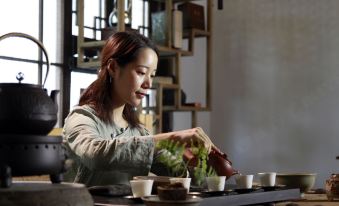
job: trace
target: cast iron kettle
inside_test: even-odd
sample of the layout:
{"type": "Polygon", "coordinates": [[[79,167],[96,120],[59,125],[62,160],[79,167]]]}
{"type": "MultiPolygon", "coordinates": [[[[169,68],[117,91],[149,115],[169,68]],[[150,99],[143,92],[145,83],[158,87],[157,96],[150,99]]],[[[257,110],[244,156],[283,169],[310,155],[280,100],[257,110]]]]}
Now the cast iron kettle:
{"type": "Polygon", "coordinates": [[[48,96],[43,88],[48,75],[50,63],[46,50],[42,43],[33,37],[22,33],[8,33],[0,37],[0,41],[9,37],[21,37],[34,41],[41,49],[46,57],[47,65],[46,75],[43,84],[38,85],[21,83],[23,76],[20,72],[17,76],[19,83],[0,83],[0,188],[7,188],[11,186],[12,182],[12,176],[27,176],[49,174],[52,183],[60,183],[62,180],[62,175],[67,169],[67,154],[65,149],[62,144],[62,136],[46,136],[53,128],[57,121],[57,106],[53,101],[58,90],[51,91],[51,97],[48,96]]]}
{"type": "Polygon", "coordinates": [[[46,75],[43,84],[39,85],[21,83],[23,77],[20,73],[16,76],[20,83],[0,83],[0,134],[23,134],[46,135],[52,130],[57,121],[57,106],[54,102],[55,96],[59,91],[55,90],[51,92],[51,97],[49,97],[43,88],[47,78],[50,64],[47,52],[43,44],[32,36],[22,33],[10,33],[0,36],[0,41],[9,37],[22,37],[33,41],[41,48],[46,58],[47,66],[46,75]]]}

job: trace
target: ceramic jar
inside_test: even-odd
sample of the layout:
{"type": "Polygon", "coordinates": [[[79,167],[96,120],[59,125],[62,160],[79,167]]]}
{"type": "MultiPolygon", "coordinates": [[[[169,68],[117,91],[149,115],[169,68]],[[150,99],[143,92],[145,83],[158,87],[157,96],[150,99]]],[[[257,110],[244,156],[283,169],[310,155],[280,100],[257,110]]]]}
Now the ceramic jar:
{"type": "Polygon", "coordinates": [[[326,184],[325,187],[328,200],[333,201],[335,199],[339,199],[339,174],[332,174],[330,178],[326,180],[326,184]]]}

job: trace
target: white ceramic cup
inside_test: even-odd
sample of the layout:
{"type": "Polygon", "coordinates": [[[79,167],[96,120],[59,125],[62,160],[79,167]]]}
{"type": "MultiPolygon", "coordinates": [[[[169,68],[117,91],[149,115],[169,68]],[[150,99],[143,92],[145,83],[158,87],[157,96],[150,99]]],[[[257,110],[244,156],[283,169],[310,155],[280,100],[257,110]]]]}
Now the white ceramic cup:
{"type": "Polygon", "coordinates": [[[239,174],[241,175],[236,175],[235,178],[236,183],[238,188],[241,189],[248,189],[252,188],[253,180],[253,176],[255,175],[243,175],[239,174]]]}
{"type": "Polygon", "coordinates": [[[258,173],[258,176],[260,181],[260,185],[263,186],[273,186],[275,185],[276,177],[276,172],[264,172],[262,173],[258,173]]]}
{"type": "Polygon", "coordinates": [[[182,183],[183,185],[187,190],[187,192],[189,192],[191,180],[191,178],[184,178],[176,177],[174,178],[170,178],[169,180],[171,184],[178,182],[182,183]]]}
{"type": "Polygon", "coordinates": [[[209,191],[223,191],[225,187],[226,176],[209,176],[211,177],[206,177],[206,181],[207,185],[209,191]]]}
{"type": "Polygon", "coordinates": [[[153,184],[153,180],[130,180],[130,183],[132,191],[134,197],[137,197],[150,196],[151,194],[153,184]]]}

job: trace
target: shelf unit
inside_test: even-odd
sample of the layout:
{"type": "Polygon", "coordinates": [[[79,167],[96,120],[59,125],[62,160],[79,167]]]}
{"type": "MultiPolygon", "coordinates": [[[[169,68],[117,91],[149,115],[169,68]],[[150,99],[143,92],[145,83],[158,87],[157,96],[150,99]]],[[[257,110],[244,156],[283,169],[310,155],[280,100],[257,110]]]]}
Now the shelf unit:
{"type": "MultiPolygon", "coordinates": [[[[210,111],[211,107],[211,68],[212,44],[211,40],[212,24],[212,10],[213,4],[212,0],[201,0],[206,2],[205,11],[206,17],[206,30],[195,29],[185,30],[183,32],[183,38],[187,40],[187,49],[181,49],[173,48],[171,43],[172,39],[172,32],[166,32],[166,40],[165,45],[159,45],[157,46],[160,52],[160,58],[169,57],[174,59],[174,83],[172,84],[154,83],[153,87],[156,89],[157,96],[156,101],[155,113],[154,117],[156,122],[154,132],[163,132],[163,112],[169,112],[180,111],[191,112],[192,121],[191,126],[196,128],[197,122],[197,112],[202,111],[210,111]],[[181,86],[180,67],[181,58],[188,56],[194,56],[195,42],[195,38],[206,38],[206,89],[206,105],[202,107],[187,106],[181,104],[181,86]],[[174,105],[168,106],[163,105],[163,95],[166,88],[174,91],[174,105]]],[[[100,51],[105,42],[103,41],[97,41],[85,42],[84,33],[84,0],[77,0],[77,19],[78,25],[77,50],[78,56],[77,63],[77,67],[81,68],[98,69],[100,66],[100,51]],[[98,58],[90,61],[85,61],[84,54],[86,49],[97,50],[98,54],[98,58]]],[[[176,3],[195,1],[193,0],[157,0],[154,2],[161,2],[165,4],[166,31],[171,31],[172,22],[171,18],[173,7],[176,3]]],[[[117,31],[125,31],[123,6],[126,0],[117,0],[117,16],[118,22],[117,27],[117,31]]]]}

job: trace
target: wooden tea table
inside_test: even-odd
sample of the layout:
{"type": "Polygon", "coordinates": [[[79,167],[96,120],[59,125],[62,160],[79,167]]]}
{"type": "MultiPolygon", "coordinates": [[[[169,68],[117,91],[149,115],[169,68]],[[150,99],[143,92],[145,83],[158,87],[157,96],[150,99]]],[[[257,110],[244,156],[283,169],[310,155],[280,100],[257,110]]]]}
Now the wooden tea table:
{"type": "Polygon", "coordinates": [[[303,198],[300,200],[286,202],[276,203],[276,206],[339,206],[339,200],[329,201],[328,200],[326,194],[305,194],[303,198]]]}

